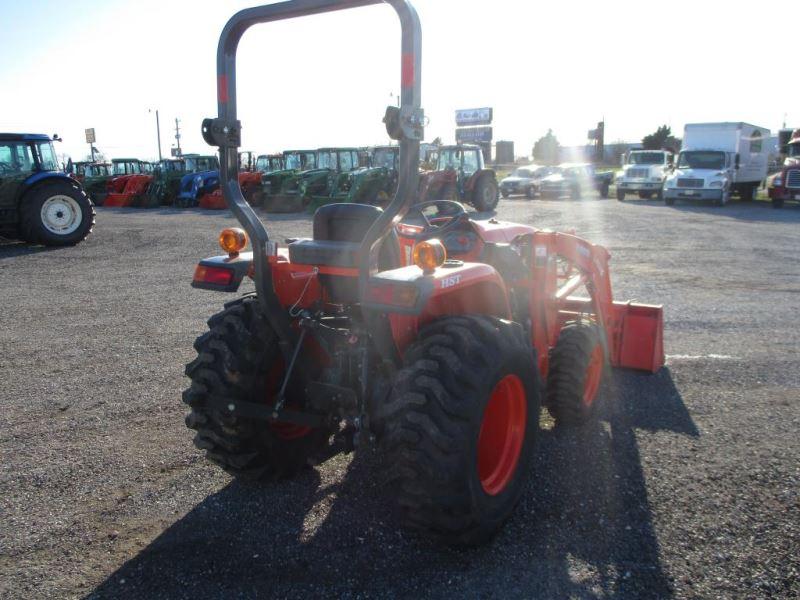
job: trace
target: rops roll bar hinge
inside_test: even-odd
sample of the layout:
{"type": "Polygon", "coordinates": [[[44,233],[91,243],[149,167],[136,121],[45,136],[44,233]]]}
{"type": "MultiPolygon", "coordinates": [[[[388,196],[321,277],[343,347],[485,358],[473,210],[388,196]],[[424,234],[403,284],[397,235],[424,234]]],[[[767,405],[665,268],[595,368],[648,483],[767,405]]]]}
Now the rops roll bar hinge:
{"type": "Polygon", "coordinates": [[[241,123],[238,119],[233,121],[220,118],[205,118],[202,123],[202,135],[204,139],[209,145],[224,148],[238,148],[241,144],[241,123]]]}

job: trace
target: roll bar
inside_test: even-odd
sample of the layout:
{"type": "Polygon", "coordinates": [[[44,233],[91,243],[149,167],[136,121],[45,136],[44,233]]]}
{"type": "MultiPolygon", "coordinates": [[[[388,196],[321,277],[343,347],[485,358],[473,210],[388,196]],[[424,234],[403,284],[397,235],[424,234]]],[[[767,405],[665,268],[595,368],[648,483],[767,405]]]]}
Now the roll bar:
{"type": "Polygon", "coordinates": [[[235,14],[227,23],[220,36],[217,54],[217,76],[218,118],[203,120],[202,131],[205,142],[220,149],[220,186],[228,206],[249,235],[253,247],[255,284],[259,299],[266,310],[266,315],[280,340],[282,352],[288,360],[295,337],[288,318],[275,293],[267,251],[270,240],[264,225],[243,197],[238,182],[238,151],[241,141],[241,123],[237,120],[236,85],[236,55],[239,42],[245,31],[255,24],[264,23],[377,4],[386,3],[393,7],[401,21],[401,103],[399,109],[387,109],[385,121],[390,134],[400,142],[398,189],[391,203],[369,229],[361,245],[359,256],[359,291],[363,306],[370,276],[377,270],[377,250],[381,242],[413,204],[418,182],[419,144],[423,137],[424,116],[421,107],[421,29],[417,13],[408,0],[291,0],[284,2],[246,9],[235,14]]]}

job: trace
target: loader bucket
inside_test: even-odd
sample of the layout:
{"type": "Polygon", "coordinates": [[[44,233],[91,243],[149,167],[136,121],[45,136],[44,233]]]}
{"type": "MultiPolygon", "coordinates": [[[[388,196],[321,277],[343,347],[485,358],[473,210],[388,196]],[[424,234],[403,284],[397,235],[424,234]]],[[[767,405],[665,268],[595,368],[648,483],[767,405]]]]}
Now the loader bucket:
{"type": "Polygon", "coordinates": [[[229,208],[220,188],[214,191],[215,192],[203,194],[198,201],[198,207],[209,210],[225,210],[229,208]]]}
{"type": "Polygon", "coordinates": [[[630,302],[613,302],[614,312],[617,329],[617,341],[615,350],[616,366],[647,371],[655,373],[664,365],[665,359],[663,345],[663,309],[661,305],[649,305],[630,302]]]}

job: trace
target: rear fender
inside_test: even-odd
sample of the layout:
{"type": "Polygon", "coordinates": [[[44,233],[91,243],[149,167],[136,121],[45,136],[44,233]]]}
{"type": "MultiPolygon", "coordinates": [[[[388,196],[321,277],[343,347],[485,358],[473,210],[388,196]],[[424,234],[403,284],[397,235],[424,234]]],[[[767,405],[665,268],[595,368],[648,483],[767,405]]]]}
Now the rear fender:
{"type": "Polygon", "coordinates": [[[388,314],[395,345],[400,353],[415,339],[418,329],[436,318],[464,314],[481,314],[507,319],[512,317],[507,293],[501,277],[491,266],[479,263],[460,263],[449,267],[439,267],[431,274],[424,274],[420,268],[413,265],[379,273],[370,279],[366,308],[388,314]]]}
{"type": "Polygon", "coordinates": [[[82,187],[79,182],[65,174],[57,172],[40,172],[29,177],[20,185],[16,195],[17,202],[21,201],[25,195],[33,189],[49,183],[61,183],[65,182],[76,187],[82,187]]]}
{"type": "Polygon", "coordinates": [[[496,181],[496,176],[494,171],[490,169],[481,169],[472,174],[464,183],[464,192],[468,194],[473,192],[479,180],[484,176],[489,177],[496,181]]]}

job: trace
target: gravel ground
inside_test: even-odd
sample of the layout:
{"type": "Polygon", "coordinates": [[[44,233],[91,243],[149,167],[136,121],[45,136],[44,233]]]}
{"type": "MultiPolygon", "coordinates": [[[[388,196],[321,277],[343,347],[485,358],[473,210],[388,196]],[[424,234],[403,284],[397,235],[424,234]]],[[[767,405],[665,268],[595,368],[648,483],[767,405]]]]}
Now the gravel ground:
{"type": "MultiPolygon", "coordinates": [[[[665,304],[667,367],[654,376],[618,371],[606,387],[602,422],[579,432],[543,431],[536,467],[518,510],[494,542],[480,549],[456,552],[398,528],[382,466],[377,455],[338,456],[291,481],[261,485],[238,483],[202,459],[183,423],[183,364],[193,358],[192,342],[227,297],[188,286],[196,259],[217,252],[216,233],[232,221],[229,213],[163,210],[99,209],[95,233],[78,247],[49,250],[17,244],[0,245],[0,292],[3,304],[0,335],[0,596],[9,598],[300,597],[317,596],[663,598],[798,597],[800,574],[800,378],[795,304],[800,296],[800,268],[796,259],[800,208],[775,211],[763,203],[723,207],[665,207],[655,202],[586,199],[578,202],[502,200],[497,216],[552,228],[570,229],[611,249],[616,296],[665,304]]],[[[275,238],[310,234],[308,216],[268,216],[275,238]]]]}

